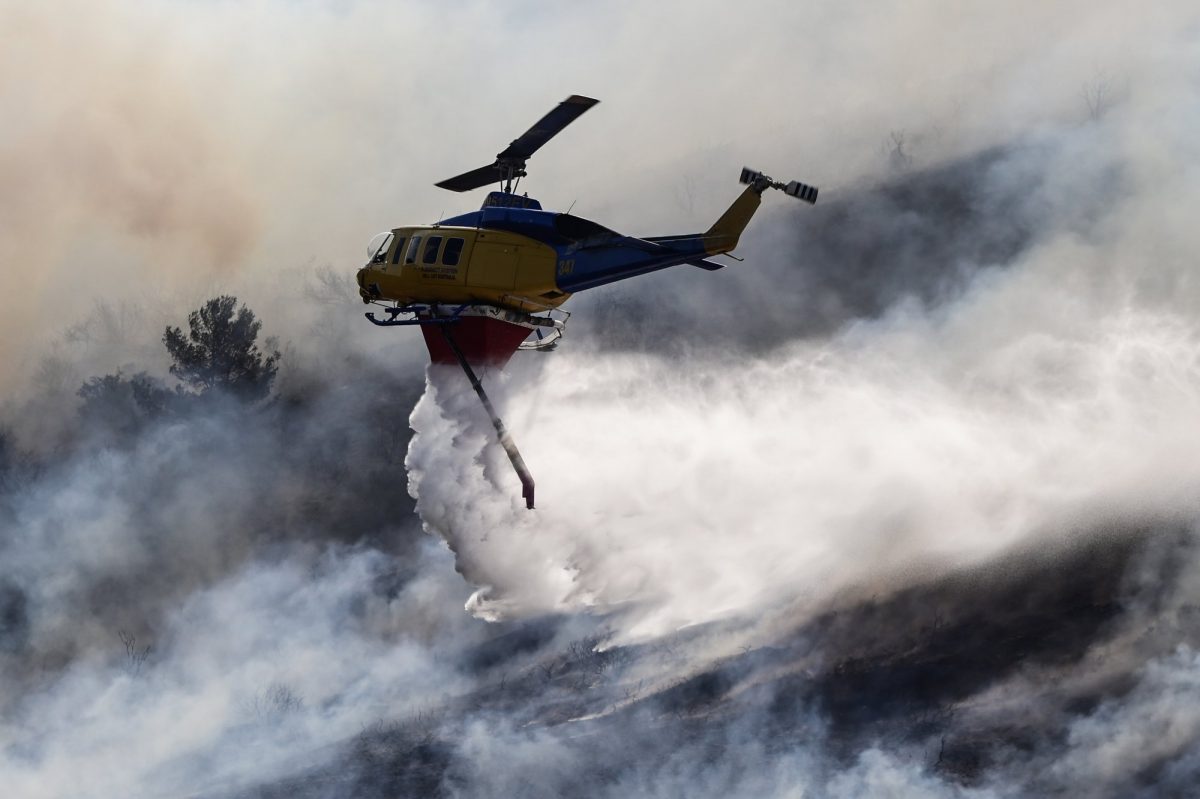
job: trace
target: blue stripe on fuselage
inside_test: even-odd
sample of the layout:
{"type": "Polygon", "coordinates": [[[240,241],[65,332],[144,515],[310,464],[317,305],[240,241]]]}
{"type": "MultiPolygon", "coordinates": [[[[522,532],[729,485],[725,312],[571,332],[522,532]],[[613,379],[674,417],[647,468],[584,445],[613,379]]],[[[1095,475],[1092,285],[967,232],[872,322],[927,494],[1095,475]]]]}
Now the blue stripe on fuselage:
{"type": "Polygon", "coordinates": [[[599,246],[571,246],[559,248],[559,265],[556,282],[560,290],[572,293],[633,277],[704,257],[705,251],[700,239],[673,242],[673,246],[667,247],[638,238],[619,236],[599,246]]]}
{"type": "Polygon", "coordinates": [[[707,254],[700,234],[670,238],[669,243],[624,236],[588,220],[556,212],[496,206],[441,220],[440,225],[503,230],[525,236],[553,247],[557,254],[556,283],[560,291],[573,293],[702,258],[707,254]]]}

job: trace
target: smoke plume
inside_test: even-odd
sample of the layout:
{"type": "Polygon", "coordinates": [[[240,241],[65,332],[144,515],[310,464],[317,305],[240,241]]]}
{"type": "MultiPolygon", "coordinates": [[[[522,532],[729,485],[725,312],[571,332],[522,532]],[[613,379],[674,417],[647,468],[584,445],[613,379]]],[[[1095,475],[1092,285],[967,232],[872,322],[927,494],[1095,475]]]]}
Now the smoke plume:
{"type": "Polygon", "coordinates": [[[2,3],[0,182],[0,783],[17,796],[862,796],[1182,795],[1195,785],[1200,586],[1196,585],[1200,384],[1195,267],[1197,13],[1185,4],[1017,3],[983,11],[881,1],[851,6],[603,3],[552,10],[526,4],[214,3],[105,1],[44,7],[2,3]],[[736,195],[741,165],[822,187],[815,208],[770,195],[727,269],[712,273],[681,267],[573,297],[566,341],[553,355],[525,354],[483,379],[538,481],[538,509],[530,513],[474,395],[459,372],[428,366],[418,336],[365,324],[350,275],[376,230],[443,217],[477,202],[441,194],[431,184],[483,161],[559,99],[577,91],[604,101],[532,160],[522,191],[626,233],[648,235],[704,230],[736,195]],[[175,391],[161,332],[218,293],[245,300],[284,354],[271,397],[260,404],[212,399],[154,413],[137,404],[133,384],[175,391]],[[108,376],[118,389],[97,406],[77,394],[86,380],[108,376]]]}

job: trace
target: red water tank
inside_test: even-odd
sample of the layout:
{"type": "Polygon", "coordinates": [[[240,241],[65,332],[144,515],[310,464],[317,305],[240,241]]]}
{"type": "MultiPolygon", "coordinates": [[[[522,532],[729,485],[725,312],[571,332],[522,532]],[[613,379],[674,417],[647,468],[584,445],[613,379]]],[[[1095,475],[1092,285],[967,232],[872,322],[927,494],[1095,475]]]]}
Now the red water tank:
{"type": "Polygon", "coordinates": [[[453,322],[420,325],[433,364],[459,364],[445,337],[448,332],[471,366],[503,367],[530,333],[530,328],[488,317],[463,315],[453,322]]]}

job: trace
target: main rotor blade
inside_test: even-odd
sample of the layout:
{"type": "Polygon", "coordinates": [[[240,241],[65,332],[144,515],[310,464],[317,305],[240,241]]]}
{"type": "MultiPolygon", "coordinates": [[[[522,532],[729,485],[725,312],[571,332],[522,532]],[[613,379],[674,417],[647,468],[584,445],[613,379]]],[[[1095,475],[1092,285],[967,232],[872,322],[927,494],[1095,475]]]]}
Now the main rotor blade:
{"type": "Polygon", "coordinates": [[[487,166],[478,168],[434,184],[438,187],[458,192],[469,191],[490,184],[499,182],[503,176],[503,172],[499,162],[487,166]]]}
{"type": "Polygon", "coordinates": [[[498,160],[519,159],[526,159],[586,111],[600,101],[579,95],[571,95],[537,122],[526,132],[515,140],[502,152],[497,155],[498,160]]]}

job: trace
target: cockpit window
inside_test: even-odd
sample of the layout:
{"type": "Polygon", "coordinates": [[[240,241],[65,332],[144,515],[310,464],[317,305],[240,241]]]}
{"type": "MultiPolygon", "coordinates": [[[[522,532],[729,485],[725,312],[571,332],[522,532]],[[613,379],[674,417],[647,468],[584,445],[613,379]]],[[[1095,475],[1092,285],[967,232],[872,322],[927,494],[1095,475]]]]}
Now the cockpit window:
{"type": "Polygon", "coordinates": [[[459,263],[460,257],[464,244],[464,238],[453,237],[447,240],[442,256],[442,261],[445,266],[454,266],[459,263]]]}
{"type": "Polygon", "coordinates": [[[403,251],[404,251],[405,237],[399,237],[399,238],[394,247],[393,254],[391,260],[391,264],[399,264],[403,251]]]}
{"type": "Polygon", "coordinates": [[[388,249],[393,237],[392,232],[384,232],[375,235],[370,241],[368,245],[368,258],[371,263],[384,263],[388,249]]]}
{"type": "Polygon", "coordinates": [[[410,241],[409,247],[405,259],[405,264],[410,264],[415,263],[419,250],[422,237],[420,236],[414,236],[410,241]]]}
{"type": "Polygon", "coordinates": [[[442,240],[442,236],[429,236],[426,241],[423,258],[422,260],[424,264],[434,264],[437,260],[438,251],[442,240]]]}

